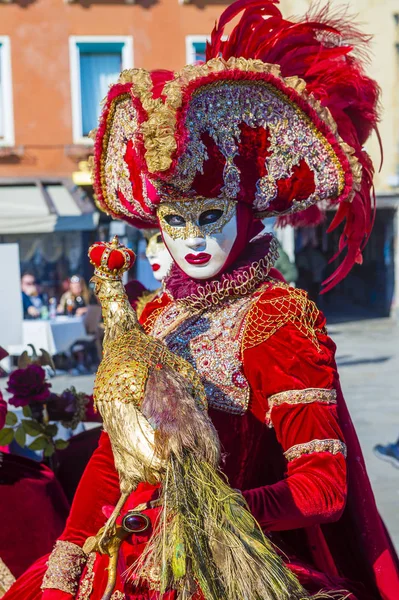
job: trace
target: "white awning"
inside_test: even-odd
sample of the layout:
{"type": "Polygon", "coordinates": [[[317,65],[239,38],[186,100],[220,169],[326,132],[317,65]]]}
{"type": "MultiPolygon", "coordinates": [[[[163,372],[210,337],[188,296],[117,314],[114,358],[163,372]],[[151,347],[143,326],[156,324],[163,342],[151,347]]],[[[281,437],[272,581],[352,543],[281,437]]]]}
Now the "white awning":
{"type": "Polygon", "coordinates": [[[0,234],[4,235],[9,234],[44,233],[74,231],[92,231],[98,226],[99,214],[95,209],[92,203],[81,188],[71,187],[62,182],[50,183],[38,181],[21,184],[0,184],[0,234]]]}

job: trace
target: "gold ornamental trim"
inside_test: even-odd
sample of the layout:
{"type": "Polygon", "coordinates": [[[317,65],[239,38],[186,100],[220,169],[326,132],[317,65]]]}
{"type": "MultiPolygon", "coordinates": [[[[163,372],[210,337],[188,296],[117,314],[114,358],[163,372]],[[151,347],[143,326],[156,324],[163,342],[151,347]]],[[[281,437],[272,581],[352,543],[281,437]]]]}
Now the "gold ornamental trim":
{"type": "Polygon", "coordinates": [[[345,443],[337,439],[324,439],[322,440],[316,439],[309,442],[295,445],[288,449],[284,454],[287,462],[291,462],[296,459],[302,456],[314,453],[327,452],[334,455],[341,453],[346,459],[347,453],[347,448],[345,443]]]}
{"type": "Polygon", "coordinates": [[[284,403],[293,404],[302,403],[323,402],[336,404],[337,393],[335,389],[315,388],[308,388],[301,390],[291,390],[280,392],[269,397],[269,404],[273,404],[274,406],[278,406],[284,403]]]}
{"type": "Polygon", "coordinates": [[[320,312],[315,303],[308,298],[307,292],[298,288],[294,288],[277,280],[270,279],[272,289],[282,291],[278,296],[269,297],[267,293],[259,295],[248,313],[246,323],[242,347],[243,352],[265,342],[283,327],[289,324],[294,327],[312,343],[319,353],[321,349],[318,336],[327,334],[325,328],[321,329],[317,326],[320,312]]]}
{"type": "Polygon", "coordinates": [[[126,598],[125,594],[122,592],[117,590],[117,591],[114,592],[111,597],[111,600],[125,600],[126,598]]]}
{"type": "Polygon", "coordinates": [[[266,423],[272,427],[271,416],[273,408],[280,406],[283,404],[295,405],[300,404],[309,404],[317,402],[327,404],[337,404],[337,390],[320,388],[309,388],[302,390],[288,390],[269,396],[268,403],[269,408],[266,417],[266,423]]]}
{"type": "Polygon", "coordinates": [[[138,97],[143,107],[147,114],[147,120],[141,124],[141,131],[143,135],[146,152],[146,163],[152,165],[152,172],[159,171],[164,171],[168,169],[172,161],[171,156],[176,149],[177,145],[174,134],[175,128],[175,119],[171,119],[169,108],[162,102],[161,98],[154,99],[152,93],[153,86],[149,72],[144,69],[130,69],[122,72],[117,83],[133,83],[132,94],[138,97]]]}
{"type": "Polygon", "coordinates": [[[59,540],[56,543],[47,563],[47,570],[44,576],[41,590],[50,589],[56,589],[71,594],[74,598],[78,590],[80,578],[88,557],[81,547],[71,542],[59,540]]]}

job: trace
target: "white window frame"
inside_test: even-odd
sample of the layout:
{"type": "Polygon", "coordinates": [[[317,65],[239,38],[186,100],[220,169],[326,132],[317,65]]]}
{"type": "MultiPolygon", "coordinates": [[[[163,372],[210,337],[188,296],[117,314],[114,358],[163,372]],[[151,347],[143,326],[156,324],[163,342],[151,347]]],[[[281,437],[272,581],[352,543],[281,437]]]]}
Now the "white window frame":
{"type": "Polygon", "coordinates": [[[15,145],[14,122],[13,97],[12,77],[11,58],[11,46],[9,36],[0,36],[1,51],[0,52],[0,64],[3,87],[4,119],[4,137],[0,141],[0,146],[5,147],[12,147],[15,145]]]}
{"type": "Polygon", "coordinates": [[[88,43],[98,44],[99,43],[123,43],[122,54],[122,70],[133,68],[134,63],[133,50],[133,40],[132,36],[111,36],[105,35],[99,36],[95,36],[69,36],[69,43],[70,65],[71,90],[72,110],[72,127],[73,143],[77,144],[92,145],[93,141],[82,134],[81,101],[80,68],[80,55],[79,44],[88,43]]]}
{"type": "Polygon", "coordinates": [[[185,39],[186,45],[186,64],[195,64],[195,52],[194,43],[211,41],[209,35],[187,35],[185,39]]]}

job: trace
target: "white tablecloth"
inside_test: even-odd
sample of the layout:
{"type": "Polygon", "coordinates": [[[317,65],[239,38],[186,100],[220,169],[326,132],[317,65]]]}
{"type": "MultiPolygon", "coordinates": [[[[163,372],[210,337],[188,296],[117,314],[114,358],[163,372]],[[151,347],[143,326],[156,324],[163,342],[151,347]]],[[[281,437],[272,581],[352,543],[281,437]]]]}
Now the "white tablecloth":
{"type": "Polygon", "coordinates": [[[68,351],[72,344],[79,339],[84,339],[86,335],[84,324],[84,318],[80,316],[66,317],[68,316],[58,316],[54,319],[50,320],[23,320],[23,344],[20,346],[11,346],[7,348],[10,355],[20,355],[24,350],[28,349],[26,344],[33,344],[38,353],[41,347],[52,355],[68,351]]]}

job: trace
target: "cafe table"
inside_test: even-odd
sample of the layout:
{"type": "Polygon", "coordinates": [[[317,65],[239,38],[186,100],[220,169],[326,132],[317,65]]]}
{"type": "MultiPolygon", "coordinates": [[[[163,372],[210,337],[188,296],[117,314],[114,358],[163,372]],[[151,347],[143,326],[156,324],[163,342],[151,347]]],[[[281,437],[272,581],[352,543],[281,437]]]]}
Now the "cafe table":
{"type": "Polygon", "coordinates": [[[27,344],[32,344],[39,354],[39,349],[43,349],[52,355],[68,352],[71,346],[78,340],[86,338],[86,333],[83,316],[58,316],[50,320],[37,319],[23,320],[22,333],[23,340],[21,345],[15,346],[9,346],[7,349],[10,355],[16,356],[20,355],[23,351],[29,349],[27,344]]]}

